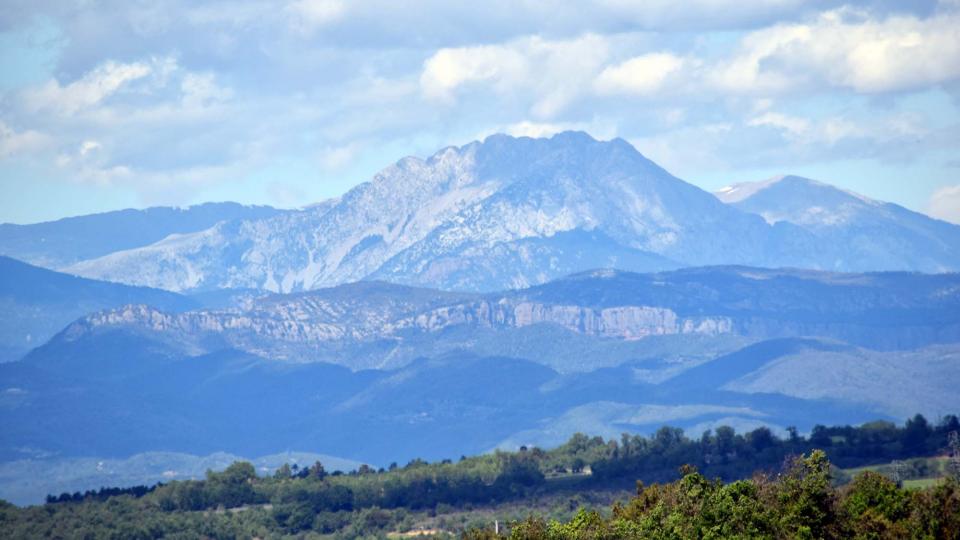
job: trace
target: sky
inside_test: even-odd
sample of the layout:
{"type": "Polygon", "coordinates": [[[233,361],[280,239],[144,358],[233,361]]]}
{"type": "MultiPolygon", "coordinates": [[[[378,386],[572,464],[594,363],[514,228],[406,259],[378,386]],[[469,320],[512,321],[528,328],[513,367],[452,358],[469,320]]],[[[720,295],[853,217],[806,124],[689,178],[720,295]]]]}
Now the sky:
{"type": "Polygon", "coordinates": [[[600,139],[621,137],[676,176],[708,190],[783,174],[800,174],[960,224],[960,1],[640,0],[491,0],[479,2],[364,0],[192,1],[5,0],[0,7],[0,222],[29,223],[122,208],[224,201],[298,208],[343,193],[406,155],[428,156],[444,146],[464,144],[496,132],[542,137],[567,129],[583,130],[600,139]]]}

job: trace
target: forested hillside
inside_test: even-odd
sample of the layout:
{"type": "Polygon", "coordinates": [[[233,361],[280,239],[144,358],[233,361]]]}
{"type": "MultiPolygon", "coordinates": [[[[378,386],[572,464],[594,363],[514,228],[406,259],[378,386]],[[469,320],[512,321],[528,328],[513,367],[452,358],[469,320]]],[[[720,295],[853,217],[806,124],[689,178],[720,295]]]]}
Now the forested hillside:
{"type": "MultiPolygon", "coordinates": [[[[950,538],[960,530],[960,486],[953,477],[960,472],[947,467],[932,489],[908,492],[874,471],[855,476],[850,487],[833,487],[848,476],[830,466],[850,467],[950,453],[949,434],[960,429],[957,416],[947,416],[934,425],[918,414],[901,428],[883,421],[859,426],[817,427],[808,438],[794,433],[781,440],[764,427],[741,435],[726,426],[691,440],[677,428],[664,427],[651,437],[625,435],[617,441],[579,434],[552,451],[533,448],[428,463],[417,458],[405,465],[377,469],[364,465],[348,473],[328,473],[319,461],[310,467],[286,466],[261,477],[250,463],[237,462],[222,472],[210,472],[201,480],[49,496],[45,505],[22,508],[6,505],[0,512],[0,524],[15,537],[109,538],[206,537],[221,538],[332,535],[345,538],[431,528],[437,534],[463,534],[474,539],[495,536],[484,527],[500,520],[518,538],[697,537],[708,530],[719,536],[844,537],[855,531],[872,530],[888,535],[906,531],[921,537],[950,538]],[[625,497],[636,487],[637,497],[604,513],[595,508],[625,497]]],[[[925,472],[923,467],[898,467],[899,480],[925,472]]]]}

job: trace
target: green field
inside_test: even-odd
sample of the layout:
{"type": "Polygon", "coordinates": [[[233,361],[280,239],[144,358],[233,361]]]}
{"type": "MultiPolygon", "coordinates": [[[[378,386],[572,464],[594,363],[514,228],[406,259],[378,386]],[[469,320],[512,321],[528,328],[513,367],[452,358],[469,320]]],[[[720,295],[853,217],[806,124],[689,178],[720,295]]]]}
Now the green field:
{"type": "MultiPolygon", "coordinates": [[[[918,458],[903,460],[900,473],[902,478],[902,484],[904,488],[917,489],[932,487],[943,482],[948,473],[947,465],[949,461],[947,457],[937,456],[938,457],[918,458]]],[[[837,470],[836,478],[837,484],[845,484],[850,482],[858,475],[868,471],[879,473],[892,479],[896,477],[896,467],[893,462],[837,470]]]]}

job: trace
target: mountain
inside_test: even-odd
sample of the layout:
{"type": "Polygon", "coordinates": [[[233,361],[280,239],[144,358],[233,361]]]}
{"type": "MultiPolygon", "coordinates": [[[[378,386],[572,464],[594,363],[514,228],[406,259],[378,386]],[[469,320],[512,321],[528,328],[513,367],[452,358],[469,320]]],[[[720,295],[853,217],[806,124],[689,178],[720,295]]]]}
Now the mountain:
{"type": "Polygon", "coordinates": [[[324,363],[282,363],[230,349],[197,356],[182,355],[168,344],[145,342],[135,349],[116,332],[88,335],[82,343],[85,354],[69,354],[69,343],[37,349],[24,361],[0,365],[0,421],[4,426],[0,460],[34,459],[40,456],[118,458],[156,450],[201,455],[222,451],[251,456],[290,451],[318,452],[380,465],[419,457],[434,460],[506,445],[543,444],[568,438],[575,430],[612,436],[624,432],[652,433],[665,422],[691,430],[694,435],[722,423],[738,426],[770,425],[780,429],[793,425],[806,432],[826,417],[842,423],[860,423],[878,418],[903,420],[902,410],[936,416],[942,406],[954,411],[960,404],[955,396],[957,345],[945,346],[900,356],[859,349],[843,350],[843,372],[856,373],[857,385],[846,391],[835,370],[817,369],[839,356],[803,369],[790,368],[791,391],[775,378],[788,365],[814,362],[823,347],[808,344],[756,346],[701,364],[752,363],[750,368],[693,389],[682,373],[658,383],[646,382],[638,372],[652,363],[630,364],[567,376],[528,360],[455,352],[429,359],[421,358],[395,370],[354,371],[324,363]],[[894,385],[906,378],[913,378],[902,390],[867,393],[894,385]],[[880,362],[886,366],[871,379],[871,369],[880,362]],[[780,346],[782,353],[768,354],[780,346]]]}
{"type": "Polygon", "coordinates": [[[900,270],[938,272],[960,270],[960,227],[797,177],[732,187],[715,197],[669,174],[621,139],[600,142],[583,133],[565,132],[544,140],[493,135],[483,141],[441,150],[427,159],[406,157],[340,197],[296,213],[222,223],[205,230],[169,238],[150,245],[77,262],[68,270],[82,276],[180,291],[205,291],[223,288],[246,288],[282,292],[303,291],[367,279],[461,291],[491,291],[533,285],[598,266],[645,272],[703,265],[729,264],[853,271],[900,270]]]}
{"type": "Polygon", "coordinates": [[[9,256],[46,268],[59,269],[82,260],[100,257],[117,251],[136,248],[155,243],[170,235],[191,233],[207,229],[219,222],[243,219],[260,219],[278,215],[283,211],[264,206],[244,206],[234,202],[204,204],[183,208],[158,207],[139,210],[130,209],[62,219],[54,221],[25,225],[5,223],[0,225],[0,254],[9,256]]]}
{"type": "Polygon", "coordinates": [[[722,190],[716,194],[723,201],[741,210],[759,215],[772,224],[788,223],[802,228],[816,238],[816,247],[823,254],[819,268],[843,271],[894,270],[909,269],[926,272],[956,271],[960,266],[960,226],[934,219],[894,204],[880,202],[812,180],[795,176],[783,176],[761,182],[738,184],[722,190]]]}
{"type": "Polygon", "coordinates": [[[599,142],[583,133],[565,132],[548,139],[514,138],[499,134],[464,146],[445,148],[426,160],[406,157],[339,198],[295,214],[220,224],[201,232],[169,238],[151,245],[73,264],[68,271],[89,277],[179,291],[224,288],[254,288],[284,292],[309,290],[368,278],[452,290],[484,291],[538,284],[570,273],[603,266],[639,271],[663,270],[690,265],[733,263],[804,265],[808,257],[778,256],[778,237],[793,227],[772,227],[761,219],[723,204],[716,197],[670,175],[621,139],[599,142]]]}
{"type": "Polygon", "coordinates": [[[612,436],[625,432],[652,433],[666,421],[695,435],[724,424],[747,430],[765,424],[780,432],[792,425],[805,432],[826,418],[838,423],[860,423],[878,418],[900,420],[920,412],[932,417],[960,409],[957,395],[960,330],[960,275],[901,273],[852,274],[739,267],[710,267],[644,274],[606,270],[587,272],[524,289],[487,293],[459,293],[370,281],[292,294],[248,295],[230,307],[177,312],[140,305],[124,306],[81,317],[21,360],[0,365],[0,462],[27,460],[122,459],[146,452],[258,456],[294,451],[321,453],[378,465],[420,457],[430,461],[502,447],[563,442],[573,431],[612,436]]]}
{"type": "Polygon", "coordinates": [[[527,289],[483,294],[446,292],[378,282],[363,282],[290,295],[269,295],[250,299],[241,307],[169,313],[145,305],[127,306],[87,316],[68,326],[50,345],[67,344],[93,334],[116,332],[171,345],[184,354],[205,354],[227,347],[271,359],[296,362],[324,361],[356,369],[399,367],[421,356],[431,356],[457,350],[470,350],[483,355],[517,355],[564,372],[589,371],[628,358],[648,358],[653,354],[669,355],[681,351],[695,357],[707,351],[719,353],[752,341],[782,337],[819,336],[880,350],[912,349],[939,343],[960,342],[960,274],[929,275],[904,273],[844,274],[797,270],[771,270],[742,267],[708,267],[649,274],[603,270],[579,274],[527,289]]]}
{"type": "MultiPolygon", "coordinates": [[[[61,356],[62,348],[36,350],[29,361],[0,365],[0,418],[5,428],[0,448],[0,460],[24,459],[41,455],[65,457],[120,457],[159,450],[201,455],[222,451],[245,455],[262,455],[289,450],[318,452],[380,464],[393,459],[450,457],[476,450],[493,448],[509,437],[576,408],[610,401],[634,406],[658,405],[665,408],[706,405],[682,418],[694,423],[706,421],[719,411],[727,415],[738,410],[777,425],[798,425],[807,429],[827,410],[833,418],[865,420],[878,415],[869,407],[821,401],[717,391],[686,394],[670,392],[669,380],[656,386],[630,377],[630,368],[611,368],[621,376],[609,377],[604,371],[566,376],[527,360],[454,353],[428,360],[423,358],[397,370],[352,371],[325,363],[284,364],[229,350],[194,357],[177,354],[154,343],[149,350],[118,347],[117,335],[100,334],[84,342],[90,355],[61,356]]],[[[662,420],[652,417],[629,422],[633,431],[653,431],[662,420]]]]}
{"type": "Polygon", "coordinates": [[[142,287],[135,287],[81,278],[36,267],[8,257],[0,256],[0,363],[18,359],[31,349],[43,344],[68,324],[85,315],[129,304],[148,304],[173,313],[199,307],[195,301],[174,293],[142,287]]]}

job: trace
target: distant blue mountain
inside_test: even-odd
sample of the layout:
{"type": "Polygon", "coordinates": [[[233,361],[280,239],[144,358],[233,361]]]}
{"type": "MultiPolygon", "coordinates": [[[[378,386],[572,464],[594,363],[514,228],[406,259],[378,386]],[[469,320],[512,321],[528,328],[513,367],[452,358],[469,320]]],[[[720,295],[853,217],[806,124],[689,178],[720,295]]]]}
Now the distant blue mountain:
{"type": "Polygon", "coordinates": [[[0,256],[0,363],[18,359],[31,349],[43,344],[72,321],[91,313],[128,304],[148,304],[161,309],[177,312],[199,307],[197,302],[175,293],[142,287],[135,287],[81,278],[36,267],[8,257],[0,256]]]}
{"type": "MultiPolygon", "coordinates": [[[[736,184],[716,193],[721,200],[743,211],[759,215],[775,227],[792,226],[802,229],[809,235],[802,241],[820,252],[818,267],[827,270],[850,271],[916,270],[926,272],[960,271],[960,226],[923,215],[895,204],[878,201],[807,178],[787,175],[760,182],[736,184]]],[[[790,235],[785,241],[795,243],[804,236],[790,235]]],[[[804,245],[796,244],[788,249],[804,249],[804,245]]]]}
{"type": "Polygon", "coordinates": [[[878,350],[904,350],[960,341],[960,275],[897,273],[854,274],[733,267],[710,267],[644,274],[607,270],[585,272],[526,289],[484,294],[446,292],[379,282],[363,282],[296,294],[250,297],[243,306],[172,313],[147,306],[126,306],[80,319],[56,339],[65,342],[102,332],[123,331],[171,344],[187,355],[232,348],[280,361],[323,361],[357,369],[401,367],[415,358],[466,349],[481,355],[523,357],[565,372],[583,372],[657,354],[700,357],[707,352],[721,354],[753,341],[785,337],[820,337],[878,350]]]}
{"type": "Polygon", "coordinates": [[[7,255],[45,268],[59,269],[82,260],[100,257],[114,252],[141,247],[157,242],[172,234],[186,234],[208,229],[219,222],[246,219],[262,219],[278,215],[282,211],[265,206],[246,206],[235,203],[209,203],[183,208],[156,207],[139,210],[129,209],[61,219],[54,221],[25,225],[5,223],[0,225],[0,255],[7,255]]]}
{"type": "Polygon", "coordinates": [[[737,264],[766,267],[789,267],[858,272],[881,270],[940,272],[960,270],[960,227],[808,180],[790,177],[757,185],[732,187],[715,196],[671,175],[621,139],[598,141],[584,133],[567,132],[543,139],[497,135],[459,147],[446,148],[425,159],[406,157],[340,197],[297,212],[219,225],[127,251],[88,258],[70,266],[68,271],[93,278],[181,291],[206,291],[224,288],[241,288],[285,292],[309,290],[369,279],[459,291],[493,291],[539,284],[572,273],[602,266],[644,272],[691,266],[737,264]]]}
{"type": "MultiPolygon", "coordinates": [[[[528,289],[490,294],[454,293],[367,281],[304,293],[249,298],[242,306],[175,313],[137,304],[83,316],[20,361],[0,366],[0,420],[9,429],[0,456],[17,457],[20,448],[40,448],[69,455],[122,455],[160,449],[200,454],[223,450],[243,455],[262,455],[290,449],[319,452],[367,461],[386,459],[390,454],[435,456],[482,450],[525,433],[535,439],[552,417],[565,426],[594,422],[605,430],[640,429],[653,424],[649,407],[667,407],[692,427],[731,415],[743,421],[802,426],[830,417],[865,419],[960,408],[953,387],[960,375],[952,361],[960,336],[960,274],[860,274],[712,267],[648,274],[607,271],[587,272],[528,289]],[[121,437],[109,435],[118,426],[125,426],[121,437]]],[[[7,262],[20,272],[45,273],[49,279],[85,281],[7,262]]],[[[140,290],[175,304],[185,307],[174,294],[140,290]]],[[[28,297],[48,300],[59,295],[45,292],[28,297]]]]}

